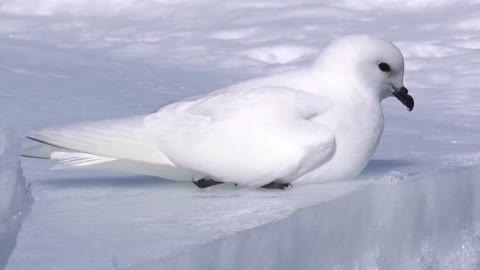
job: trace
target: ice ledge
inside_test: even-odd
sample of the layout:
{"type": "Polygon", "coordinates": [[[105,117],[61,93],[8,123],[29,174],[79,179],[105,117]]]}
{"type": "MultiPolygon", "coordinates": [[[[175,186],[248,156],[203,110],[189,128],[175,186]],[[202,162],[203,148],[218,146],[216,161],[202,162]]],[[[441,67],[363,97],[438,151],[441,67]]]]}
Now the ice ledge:
{"type": "MultiPolygon", "coordinates": [[[[356,186],[348,191],[342,187],[344,196],[337,194],[318,201],[314,205],[303,207],[282,219],[272,221],[196,247],[177,255],[130,267],[129,269],[280,269],[412,269],[480,269],[480,231],[478,227],[480,214],[479,183],[480,168],[462,168],[414,177],[404,181],[389,184],[375,182],[356,186]]],[[[337,191],[326,185],[324,191],[333,193],[337,191]]]]}
{"type": "Polygon", "coordinates": [[[23,220],[30,210],[30,206],[33,201],[28,188],[20,166],[19,157],[19,145],[18,140],[15,140],[15,136],[12,132],[0,129],[0,269],[4,269],[13,250],[16,244],[16,240],[23,220]]]}

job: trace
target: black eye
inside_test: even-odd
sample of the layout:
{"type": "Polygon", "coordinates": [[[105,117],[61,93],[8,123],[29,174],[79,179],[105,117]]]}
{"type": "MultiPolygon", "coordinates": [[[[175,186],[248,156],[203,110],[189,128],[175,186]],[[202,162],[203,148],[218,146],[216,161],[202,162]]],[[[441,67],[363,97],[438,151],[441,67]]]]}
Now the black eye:
{"type": "Polygon", "coordinates": [[[383,72],[390,72],[391,70],[390,66],[387,64],[383,62],[379,64],[378,65],[379,69],[383,72]]]}

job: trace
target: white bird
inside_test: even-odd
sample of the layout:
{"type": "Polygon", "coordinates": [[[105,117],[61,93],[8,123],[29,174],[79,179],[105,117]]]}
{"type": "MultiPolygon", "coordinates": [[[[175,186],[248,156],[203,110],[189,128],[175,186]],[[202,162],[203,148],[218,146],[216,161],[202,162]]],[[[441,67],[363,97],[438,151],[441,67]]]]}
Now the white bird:
{"type": "Polygon", "coordinates": [[[299,69],[241,82],[199,97],[166,105],[154,113],[130,118],[89,122],[31,132],[27,137],[43,144],[26,150],[23,155],[28,157],[52,159],[59,163],[54,168],[70,168],[121,171],[130,173],[156,176],[177,181],[192,181],[201,188],[225,182],[254,187],[283,188],[291,185],[348,179],[359,175],[366,166],[378,144],[384,128],[384,118],[381,105],[382,100],[391,96],[397,97],[410,111],[415,103],[403,84],[404,68],[404,59],[399,49],[391,43],[368,35],[351,35],[334,40],[318,56],[312,65],[299,69]]]}

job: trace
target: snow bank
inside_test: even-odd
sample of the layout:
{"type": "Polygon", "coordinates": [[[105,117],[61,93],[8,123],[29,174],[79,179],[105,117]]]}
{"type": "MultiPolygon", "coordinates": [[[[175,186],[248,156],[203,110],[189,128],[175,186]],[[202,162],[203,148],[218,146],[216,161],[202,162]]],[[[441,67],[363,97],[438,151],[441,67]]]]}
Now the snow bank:
{"type": "MultiPolygon", "coordinates": [[[[161,13],[164,8],[169,5],[177,5],[186,2],[192,2],[187,0],[145,0],[141,1],[133,0],[109,0],[105,1],[85,0],[46,0],[42,1],[30,0],[6,0],[0,3],[0,11],[12,14],[21,15],[36,15],[40,16],[63,15],[94,16],[113,16],[125,13],[138,12],[161,13]]],[[[196,0],[197,3],[205,2],[205,0],[196,0]]]]}
{"type": "Polygon", "coordinates": [[[289,45],[276,45],[278,46],[256,48],[247,50],[243,52],[239,53],[239,55],[243,55],[257,61],[266,63],[267,64],[287,64],[303,60],[313,56],[319,52],[315,48],[299,46],[289,45]]]}
{"type": "Polygon", "coordinates": [[[0,269],[4,269],[13,250],[16,244],[16,239],[21,227],[22,221],[29,212],[32,199],[29,189],[23,176],[19,161],[19,145],[18,141],[14,140],[14,135],[10,132],[0,130],[0,219],[0,269]]]}
{"type": "Polygon", "coordinates": [[[250,229],[222,239],[204,244],[176,256],[151,262],[131,269],[274,269],[278,270],[285,269],[334,269],[338,270],[349,269],[433,269],[437,270],[470,269],[480,269],[480,183],[478,179],[480,168],[473,169],[461,170],[457,169],[397,182],[388,180],[367,185],[342,197],[300,209],[287,218],[250,229]]]}
{"type": "Polygon", "coordinates": [[[441,7],[452,5],[461,1],[457,0],[366,0],[362,1],[352,0],[344,0],[336,2],[336,6],[337,5],[347,8],[363,10],[382,9],[390,9],[394,10],[403,9],[407,9],[411,11],[413,9],[421,9],[441,7]]]}
{"type": "MultiPolygon", "coordinates": [[[[219,5],[223,1],[213,0],[198,0],[194,1],[184,0],[106,0],[102,1],[86,0],[45,0],[41,1],[33,0],[3,0],[0,4],[0,11],[11,14],[22,15],[36,15],[41,16],[64,15],[89,16],[109,16],[124,15],[130,13],[143,13],[143,15],[160,14],[166,10],[176,6],[183,5],[194,6],[199,5],[206,6],[219,5]]],[[[367,0],[363,1],[349,0],[344,0],[340,1],[325,1],[325,5],[339,6],[345,8],[361,10],[386,9],[396,10],[401,9],[423,9],[449,6],[463,1],[457,0],[367,0]]],[[[278,4],[268,1],[265,3],[253,1],[237,2],[233,2],[228,5],[234,8],[254,7],[257,8],[280,8],[286,6],[290,4],[278,4]]]]}

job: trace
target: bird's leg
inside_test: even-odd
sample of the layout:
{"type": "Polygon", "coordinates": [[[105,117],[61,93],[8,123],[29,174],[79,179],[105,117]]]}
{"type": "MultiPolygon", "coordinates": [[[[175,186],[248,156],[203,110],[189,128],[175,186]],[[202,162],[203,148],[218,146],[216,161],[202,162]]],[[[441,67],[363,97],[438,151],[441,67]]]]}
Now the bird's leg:
{"type": "Polygon", "coordinates": [[[213,186],[224,183],[224,182],[217,181],[209,178],[203,178],[192,182],[199,188],[204,189],[202,188],[207,188],[213,186]]]}
{"type": "Polygon", "coordinates": [[[281,183],[273,181],[274,182],[272,182],[261,187],[261,188],[270,189],[282,189],[282,190],[292,186],[290,183],[281,183]]]}

